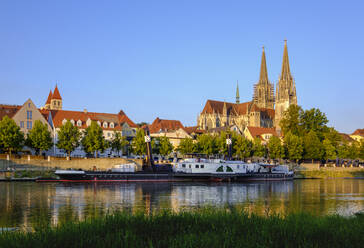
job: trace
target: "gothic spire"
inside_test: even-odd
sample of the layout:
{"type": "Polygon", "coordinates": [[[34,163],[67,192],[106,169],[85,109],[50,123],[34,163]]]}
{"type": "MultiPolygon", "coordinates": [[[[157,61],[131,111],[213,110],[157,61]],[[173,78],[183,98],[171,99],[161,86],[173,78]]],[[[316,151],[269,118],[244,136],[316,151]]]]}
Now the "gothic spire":
{"type": "Polygon", "coordinates": [[[287,40],[284,40],[284,49],[283,56],[282,69],[280,77],[280,80],[291,80],[292,78],[290,71],[289,61],[288,54],[287,44],[287,40]]]}
{"type": "Polygon", "coordinates": [[[238,81],[237,81],[236,96],[236,104],[240,104],[240,99],[239,90],[238,81]]]}
{"type": "Polygon", "coordinates": [[[260,72],[260,76],[258,84],[268,84],[269,80],[268,82],[268,77],[266,61],[264,46],[263,45],[262,52],[261,65],[260,72]]]}

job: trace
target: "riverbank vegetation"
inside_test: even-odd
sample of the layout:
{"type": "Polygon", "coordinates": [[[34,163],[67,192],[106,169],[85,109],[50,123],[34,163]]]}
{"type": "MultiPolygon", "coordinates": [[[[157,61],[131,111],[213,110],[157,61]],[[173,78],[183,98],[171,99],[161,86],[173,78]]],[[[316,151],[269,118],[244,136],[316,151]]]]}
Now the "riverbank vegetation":
{"type": "Polygon", "coordinates": [[[290,214],[286,216],[264,216],[251,215],[235,210],[222,210],[204,209],[199,211],[177,213],[165,212],[151,215],[137,214],[132,215],[120,212],[102,217],[90,219],[79,222],[70,222],[54,227],[39,225],[34,232],[27,233],[18,231],[12,232],[7,231],[0,233],[0,247],[17,247],[21,248],[32,247],[113,247],[332,247],[362,247],[364,240],[364,215],[359,214],[352,217],[328,216],[315,216],[308,214],[290,214]]]}

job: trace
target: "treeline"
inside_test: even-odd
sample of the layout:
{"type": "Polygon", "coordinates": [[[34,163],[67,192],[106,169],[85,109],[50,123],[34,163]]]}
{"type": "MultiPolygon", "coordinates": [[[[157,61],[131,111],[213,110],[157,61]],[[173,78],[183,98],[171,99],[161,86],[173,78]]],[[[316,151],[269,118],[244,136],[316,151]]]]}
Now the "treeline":
{"type": "MultiPolygon", "coordinates": [[[[103,152],[110,147],[113,151],[118,152],[129,149],[129,142],[118,132],[114,132],[112,140],[108,142],[103,135],[103,129],[94,121],[92,121],[90,126],[88,127],[82,132],[68,120],[60,129],[58,132],[58,140],[56,144],[57,148],[61,149],[70,156],[70,154],[80,145],[87,155],[97,157],[99,152],[103,152]]],[[[44,151],[48,151],[54,145],[51,133],[48,129],[48,125],[38,120],[35,121],[32,129],[25,135],[16,124],[15,121],[6,116],[0,122],[0,150],[10,154],[18,152],[22,150],[24,146],[26,146],[35,150],[37,154],[40,154],[44,151]]]]}

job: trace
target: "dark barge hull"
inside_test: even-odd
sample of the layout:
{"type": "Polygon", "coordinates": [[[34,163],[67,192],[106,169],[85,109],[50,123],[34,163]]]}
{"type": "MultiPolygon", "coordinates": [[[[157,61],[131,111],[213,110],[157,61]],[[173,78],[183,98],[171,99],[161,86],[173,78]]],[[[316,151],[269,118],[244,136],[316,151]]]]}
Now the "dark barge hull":
{"type": "Polygon", "coordinates": [[[226,181],[233,181],[237,182],[257,180],[261,181],[272,180],[292,180],[294,175],[286,175],[282,173],[274,173],[232,174],[225,174],[199,173],[192,174],[190,173],[173,173],[169,172],[163,173],[141,172],[130,173],[120,172],[103,172],[85,171],[85,174],[59,174],[60,179],[38,179],[37,182],[61,182],[98,183],[107,183],[140,182],[194,182],[213,181],[217,182],[226,181]]]}

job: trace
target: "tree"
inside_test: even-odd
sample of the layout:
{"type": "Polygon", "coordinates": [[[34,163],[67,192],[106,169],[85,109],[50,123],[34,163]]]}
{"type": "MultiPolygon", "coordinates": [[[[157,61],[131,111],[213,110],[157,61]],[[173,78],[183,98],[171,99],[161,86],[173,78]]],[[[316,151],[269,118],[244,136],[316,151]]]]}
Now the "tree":
{"type": "Polygon", "coordinates": [[[164,156],[169,155],[173,150],[173,146],[169,140],[170,139],[164,136],[158,138],[161,138],[159,139],[160,147],[160,154],[164,156]]]}
{"type": "Polygon", "coordinates": [[[359,154],[360,159],[364,160],[364,139],[362,139],[360,143],[359,154]]]}
{"type": "Polygon", "coordinates": [[[292,104],[294,105],[290,105],[288,109],[284,112],[283,117],[280,122],[280,126],[284,134],[286,134],[289,132],[293,133],[292,134],[300,136],[302,133],[301,118],[303,114],[303,110],[300,106],[296,105],[292,104]]]}
{"type": "Polygon", "coordinates": [[[322,146],[322,144],[315,131],[311,130],[311,131],[307,133],[304,137],[303,143],[304,143],[305,158],[308,159],[312,159],[312,161],[315,159],[322,159],[324,154],[324,150],[322,146]]]}
{"type": "Polygon", "coordinates": [[[20,130],[20,129],[16,124],[14,120],[9,118],[10,117],[6,116],[0,121],[0,147],[10,155],[14,152],[20,151],[23,146],[24,142],[24,135],[20,130]]]}
{"type": "Polygon", "coordinates": [[[40,120],[36,120],[32,129],[28,134],[26,144],[30,147],[34,149],[35,149],[37,154],[41,154],[42,151],[46,151],[50,149],[51,148],[53,144],[51,134],[49,130],[48,131],[48,126],[47,124],[43,124],[40,120]]]}
{"type": "Polygon", "coordinates": [[[104,152],[108,145],[103,135],[103,131],[101,127],[94,121],[92,121],[90,126],[86,128],[85,132],[84,130],[84,135],[81,142],[84,150],[87,153],[95,154],[95,157],[97,157],[98,152],[104,152]]]}
{"type": "Polygon", "coordinates": [[[253,154],[254,156],[259,157],[265,157],[266,155],[266,147],[261,143],[261,139],[257,137],[256,137],[253,142],[253,148],[252,146],[253,154]]]}
{"type": "Polygon", "coordinates": [[[226,142],[228,135],[230,135],[230,138],[232,142],[232,154],[236,153],[235,152],[234,145],[236,143],[238,135],[236,132],[226,131],[228,132],[222,131],[219,136],[217,136],[215,137],[216,141],[217,151],[219,154],[228,155],[228,146],[226,142]]]}
{"type": "Polygon", "coordinates": [[[312,109],[304,111],[301,117],[301,121],[303,129],[307,132],[310,131],[314,131],[321,141],[323,138],[324,133],[328,132],[328,127],[325,125],[329,122],[325,114],[320,111],[319,109],[313,108],[312,109]]]}
{"type": "Polygon", "coordinates": [[[299,136],[295,135],[290,132],[289,132],[285,135],[284,140],[284,146],[287,158],[292,161],[296,161],[296,162],[301,159],[302,159],[303,151],[303,144],[302,140],[299,136]]]}
{"type": "Polygon", "coordinates": [[[198,135],[197,140],[196,147],[198,152],[201,153],[210,155],[212,154],[216,154],[217,152],[216,140],[214,136],[207,134],[203,134],[199,136],[198,135]]]}
{"type": "Polygon", "coordinates": [[[235,151],[235,155],[243,159],[250,157],[251,157],[252,153],[252,142],[242,136],[238,136],[236,141],[234,145],[233,146],[235,151]]]}
{"type": "Polygon", "coordinates": [[[68,155],[69,158],[72,151],[73,152],[80,144],[80,138],[81,134],[78,128],[75,126],[69,121],[68,121],[63,125],[61,126],[59,131],[58,132],[58,140],[57,145],[56,143],[57,148],[64,150],[68,155]]]}
{"type": "Polygon", "coordinates": [[[339,145],[337,149],[338,157],[342,159],[349,158],[349,147],[347,143],[347,142],[343,141],[345,142],[343,142],[339,145]]]}
{"type": "Polygon", "coordinates": [[[325,138],[323,142],[324,154],[325,161],[326,160],[330,159],[333,160],[337,158],[337,154],[335,146],[332,143],[329,138],[325,138]]]}
{"type": "Polygon", "coordinates": [[[360,144],[357,142],[352,142],[348,147],[348,152],[349,150],[348,157],[348,158],[353,159],[357,159],[359,158],[360,150],[360,144]]]}
{"type": "Polygon", "coordinates": [[[132,141],[132,145],[133,153],[139,155],[147,154],[146,153],[146,148],[145,137],[145,133],[143,129],[138,129],[136,135],[133,139],[132,141]]]}
{"type": "Polygon", "coordinates": [[[127,145],[130,143],[126,140],[126,137],[121,135],[121,133],[119,132],[114,131],[113,138],[110,145],[113,151],[117,152],[119,156],[120,150],[127,149],[127,145]]]}
{"type": "Polygon", "coordinates": [[[274,136],[273,136],[269,139],[267,147],[268,146],[269,157],[272,159],[283,158],[284,154],[284,149],[281,143],[281,141],[278,137],[274,136]]]}
{"type": "Polygon", "coordinates": [[[177,147],[177,151],[184,155],[185,154],[191,153],[195,152],[195,146],[192,139],[190,138],[185,138],[181,140],[179,146],[177,147]]]}

